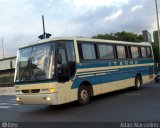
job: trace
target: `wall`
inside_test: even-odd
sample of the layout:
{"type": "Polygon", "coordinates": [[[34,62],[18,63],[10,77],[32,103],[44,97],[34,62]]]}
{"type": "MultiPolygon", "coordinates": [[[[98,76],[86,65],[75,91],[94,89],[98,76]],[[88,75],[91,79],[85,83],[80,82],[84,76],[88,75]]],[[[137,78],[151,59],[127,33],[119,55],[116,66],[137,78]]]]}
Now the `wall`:
{"type": "Polygon", "coordinates": [[[0,61],[0,87],[6,87],[13,86],[14,84],[14,75],[15,69],[16,57],[12,57],[8,58],[2,59],[0,61]]]}

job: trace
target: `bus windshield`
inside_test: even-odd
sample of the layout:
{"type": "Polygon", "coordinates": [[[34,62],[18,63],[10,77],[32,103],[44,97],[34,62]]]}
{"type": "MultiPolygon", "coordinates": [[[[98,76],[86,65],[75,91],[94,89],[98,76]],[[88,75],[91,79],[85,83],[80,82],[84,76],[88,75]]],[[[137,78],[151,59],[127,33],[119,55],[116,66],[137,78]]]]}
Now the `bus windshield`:
{"type": "Polygon", "coordinates": [[[54,49],[54,45],[53,43],[51,44],[43,44],[26,48],[21,49],[18,51],[17,64],[17,69],[15,82],[22,82],[37,81],[53,79],[54,77],[54,55],[55,51],[54,49]]]}

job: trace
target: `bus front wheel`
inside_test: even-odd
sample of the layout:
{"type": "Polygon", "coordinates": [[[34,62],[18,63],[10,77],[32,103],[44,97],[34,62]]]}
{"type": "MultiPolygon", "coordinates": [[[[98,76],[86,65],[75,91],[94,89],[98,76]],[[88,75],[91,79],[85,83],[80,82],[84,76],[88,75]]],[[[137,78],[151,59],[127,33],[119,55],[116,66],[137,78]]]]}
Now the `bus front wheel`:
{"type": "Polygon", "coordinates": [[[78,104],[81,105],[87,105],[85,104],[89,103],[91,96],[90,90],[88,86],[80,86],[79,90],[78,91],[78,104]]]}

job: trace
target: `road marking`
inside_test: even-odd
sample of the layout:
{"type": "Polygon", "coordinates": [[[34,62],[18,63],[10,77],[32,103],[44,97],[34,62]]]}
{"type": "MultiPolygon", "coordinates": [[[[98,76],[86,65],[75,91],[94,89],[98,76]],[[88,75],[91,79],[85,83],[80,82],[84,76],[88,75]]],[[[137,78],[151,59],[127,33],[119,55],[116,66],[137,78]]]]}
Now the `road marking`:
{"type": "Polygon", "coordinates": [[[8,105],[8,103],[0,103],[0,105],[8,105]]]}
{"type": "Polygon", "coordinates": [[[17,101],[11,101],[9,102],[14,102],[15,103],[17,101]]]}
{"type": "Polygon", "coordinates": [[[12,100],[16,101],[16,99],[9,99],[12,100]]]}
{"type": "Polygon", "coordinates": [[[0,108],[10,108],[12,106],[0,106],[0,108]]]}
{"type": "Polygon", "coordinates": [[[0,103],[0,109],[4,109],[11,108],[13,106],[18,106],[20,104],[16,104],[16,99],[11,99],[10,98],[9,103],[5,103],[5,102],[0,103]]]}
{"type": "Polygon", "coordinates": [[[13,104],[11,105],[17,106],[20,104],[13,104]]]}

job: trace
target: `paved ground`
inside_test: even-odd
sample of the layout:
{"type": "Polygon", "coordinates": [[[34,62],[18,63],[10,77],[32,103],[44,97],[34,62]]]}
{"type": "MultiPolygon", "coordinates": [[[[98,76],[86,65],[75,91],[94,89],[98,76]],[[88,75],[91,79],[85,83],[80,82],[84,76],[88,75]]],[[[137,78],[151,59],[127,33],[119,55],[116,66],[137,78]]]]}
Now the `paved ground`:
{"type": "Polygon", "coordinates": [[[155,121],[160,121],[160,82],[159,84],[153,83],[149,83],[151,84],[146,84],[143,88],[137,91],[131,90],[133,89],[128,89],[120,91],[99,96],[94,97],[90,103],[88,105],[84,106],[79,106],[74,102],[69,104],[58,106],[36,105],[20,105],[16,104],[15,100],[15,96],[0,96],[0,122],[8,121],[11,122],[125,122],[148,121],[146,122],[155,121]]]}

